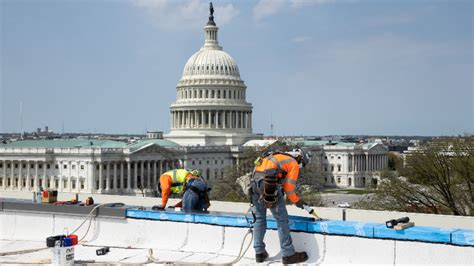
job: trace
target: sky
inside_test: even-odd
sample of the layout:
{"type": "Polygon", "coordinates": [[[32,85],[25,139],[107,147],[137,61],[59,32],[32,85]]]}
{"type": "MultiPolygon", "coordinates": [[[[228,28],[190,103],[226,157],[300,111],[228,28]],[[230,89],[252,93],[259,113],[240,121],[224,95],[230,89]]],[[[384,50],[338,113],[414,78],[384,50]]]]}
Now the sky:
{"type": "MultiPolygon", "coordinates": [[[[244,1],[214,1],[215,20],[219,28],[219,43],[236,61],[247,87],[247,101],[253,105],[253,132],[269,135],[273,124],[273,134],[280,135],[455,135],[474,132],[474,29],[474,0],[266,0],[244,1]]],[[[90,0],[0,0],[0,132],[32,131],[45,126],[56,132],[123,133],[143,133],[149,130],[170,131],[170,104],[176,100],[176,87],[187,59],[203,45],[203,28],[208,18],[208,1],[90,0]]]]}

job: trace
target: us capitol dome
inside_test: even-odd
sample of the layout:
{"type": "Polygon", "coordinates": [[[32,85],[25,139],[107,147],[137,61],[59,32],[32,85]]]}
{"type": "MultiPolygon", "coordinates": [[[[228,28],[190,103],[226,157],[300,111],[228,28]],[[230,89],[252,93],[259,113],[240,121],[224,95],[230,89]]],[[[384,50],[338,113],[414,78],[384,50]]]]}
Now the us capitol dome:
{"type": "Polygon", "coordinates": [[[246,86],[240,75],[239,69],[234,59],[219,46],[218,37],[218,28],[214,22],[213,9],[211,4],[209,20],[204,28],[205,40],[203,47],[189,58],[183,69],[183,75],[176,88],[177,94],[176,101],[170,106],[171,118],[171,128],[170,133],[163,136],[167,139],[185,146],[196,145],[206,146],[211,145],[241,145],[250,140],[262,139],[262,136],[252,133],[252,105],[246,101],[246,86]]]}

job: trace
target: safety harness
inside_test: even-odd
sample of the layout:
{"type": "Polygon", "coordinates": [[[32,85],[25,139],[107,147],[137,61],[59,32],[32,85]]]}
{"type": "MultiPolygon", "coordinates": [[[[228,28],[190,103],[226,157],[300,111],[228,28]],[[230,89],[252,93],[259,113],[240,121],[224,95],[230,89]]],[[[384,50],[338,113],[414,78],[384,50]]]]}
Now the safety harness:
{"type": "Polygon", "coordinates": [[[263,190],[258,191],[261,197],[259,198],[267,208],[273,208],[278,201],[278,192],[281,188],[282,182],[285,178],[285,172],[281,170],[281,165],[291,161],[292,159],[283,160],[278,162],[274,156],[275,154],[279,154],[281,153],[274,152],[267,155],[259,160],[266,158],[271,161],[276,165],[276,169],[267,169],[263,172],[259,172],[254,174],[255,182],[259,183],[263,178],[263,190]],[[282,174],[282,178],[278,178],[278,174],[282,174]]]}

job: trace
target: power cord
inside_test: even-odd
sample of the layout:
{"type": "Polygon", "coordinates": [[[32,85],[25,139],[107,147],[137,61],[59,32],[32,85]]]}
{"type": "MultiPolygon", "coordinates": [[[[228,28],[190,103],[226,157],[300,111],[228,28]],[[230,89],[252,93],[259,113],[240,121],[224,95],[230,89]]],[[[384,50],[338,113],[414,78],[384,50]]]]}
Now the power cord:
{"type": "MultiPolygon", "coordinates": [[[[93,215],[92,215],[95,210],[102,206],[107,205],[105,204],[100,204],[96,206],[88,213],[88,214],[83,222],[70,233],[73,234],[79,230],[84,224],[86,221],[90,219],[89,223],[88,228],[85,234],[78,242],[82,242],[89,232],[92,221],[93,215]]],[[[4,256],[15,255],[31,253],[39,251],[48,249],[48,247],[43,247],[45,248],[28,249],[12,251],[4,252],[0,252],[0,256],[4,256]]]]}

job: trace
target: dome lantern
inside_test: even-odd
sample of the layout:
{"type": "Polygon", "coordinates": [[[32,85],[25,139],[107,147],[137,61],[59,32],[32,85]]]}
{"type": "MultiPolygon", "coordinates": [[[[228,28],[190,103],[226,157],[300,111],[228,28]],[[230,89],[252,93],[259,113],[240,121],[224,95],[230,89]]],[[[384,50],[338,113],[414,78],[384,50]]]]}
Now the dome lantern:
{"type": "Polygon", "coordinates": [[[219,46],[218,41],[217,35],[218,33],[218,28],[214,20],[214,15],[213,17],[214,9],[211,1],[210,5],[209,10],[210,11],[209,20],[204,28],[205,34],[205,43],[203,48],[214,49],[222,50],[222,47],[219,46]]]}

